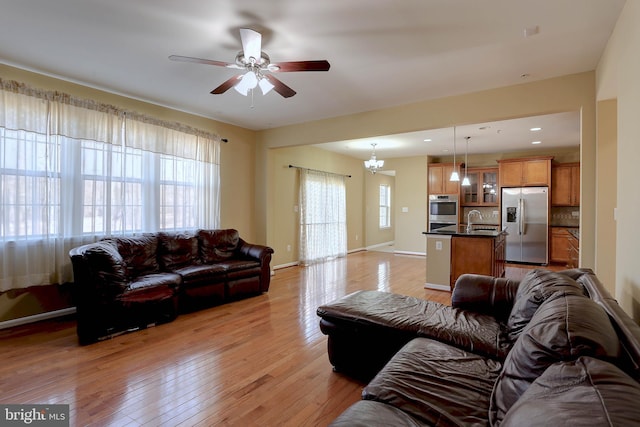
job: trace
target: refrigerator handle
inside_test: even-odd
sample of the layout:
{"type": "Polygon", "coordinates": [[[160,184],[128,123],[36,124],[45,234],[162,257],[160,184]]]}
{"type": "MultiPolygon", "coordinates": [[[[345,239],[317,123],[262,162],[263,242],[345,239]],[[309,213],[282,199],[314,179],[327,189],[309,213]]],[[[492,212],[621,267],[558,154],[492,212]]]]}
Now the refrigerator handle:
{"type": "Polygon", "coordinates": [[[519,235],[523,235],[525,231],[525,217],[526,219],[525,212],[525,200],[523,199],[519,199],[520,210],[521,216],[520,214],[519,229],[519,235]]]}

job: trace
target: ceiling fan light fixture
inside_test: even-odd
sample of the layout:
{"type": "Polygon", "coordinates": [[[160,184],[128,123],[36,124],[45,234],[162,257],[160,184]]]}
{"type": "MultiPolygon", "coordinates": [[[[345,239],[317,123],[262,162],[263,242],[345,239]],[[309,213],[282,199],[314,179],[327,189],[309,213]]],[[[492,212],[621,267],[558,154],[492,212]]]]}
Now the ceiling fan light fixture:
{"type": "Polygon", "coordinates": [[[242,76],[241,80],[238,84],[234,86],[234,89],[242,95],[247,96],[249,90],[254,89],[258,84],[258,79],[254,71],[249,71],[242,76]]]}
{"type": "Polygon", "coordinates": [[[270,83],[267,79],[263,78],[261,78],[258,83],[259,86],[262,91],[263,95],[265,95],[269,92],[274,88],[274,85],[270,83]]]}

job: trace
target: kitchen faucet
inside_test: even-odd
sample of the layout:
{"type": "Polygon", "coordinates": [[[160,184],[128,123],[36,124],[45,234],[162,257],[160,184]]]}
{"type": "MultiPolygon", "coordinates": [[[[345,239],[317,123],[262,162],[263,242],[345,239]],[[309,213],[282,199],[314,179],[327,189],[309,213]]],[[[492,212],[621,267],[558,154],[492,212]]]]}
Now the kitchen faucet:
{"type": "Polygon", "coordinates": [[[467,223],[466,232],[469,233],[472,231],[472,226],[471,217],[473,214],[477,214],[480,218],[481,221],[483,218],[481,212],[475,209],[472,210],[468,212],[468,216],[467,223]]]}

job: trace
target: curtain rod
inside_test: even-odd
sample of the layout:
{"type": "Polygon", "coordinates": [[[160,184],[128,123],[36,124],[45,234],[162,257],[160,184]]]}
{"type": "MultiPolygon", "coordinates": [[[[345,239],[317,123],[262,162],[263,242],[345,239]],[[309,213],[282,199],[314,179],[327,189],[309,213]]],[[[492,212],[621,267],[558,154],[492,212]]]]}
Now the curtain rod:
{"type": "Polygon", "coordinates": [[[314,169],[306,168],[289,164],[288,167],[290,168],[294,168],[308,170],[316,172],[326,173],[329,174],[343,176],[350,178],[352,177],[351,175],[339,174],[325,171],[314,169]]]}

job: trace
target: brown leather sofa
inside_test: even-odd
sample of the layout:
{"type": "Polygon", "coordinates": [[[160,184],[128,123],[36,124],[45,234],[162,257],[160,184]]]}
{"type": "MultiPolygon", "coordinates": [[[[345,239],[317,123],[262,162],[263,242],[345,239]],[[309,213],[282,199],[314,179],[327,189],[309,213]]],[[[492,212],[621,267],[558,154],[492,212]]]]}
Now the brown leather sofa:
{"type": "Polygon", "coordinates": [[[273,251],[270,247],[246,243],[236,229],[201,230],[191,233],[173,233],[161,232],[132,237],[113,237],[72,249],[69,253],[72,262],[77,313],[77,334],[82,345],[123,332],[173,320],[180,311],[188,311],[268,291],[270,283],[270,262],[273,251]]]}
{"type": "Polygon", "coordinates": [[[590,269],[576,269],[557,272],[535,269],[519,281],[476,275],[463,275],[457,280],[452,296],[452,306],[376,291],[360,291],[318,308],[321,330],[328,335],[329,360],[337,371],[369,380],[362,393],[362,398],[333,421],[332,426],[546,426],[564,425],[615,426],[639,425],[640,415],[640,327],[622,311],[590,269]]]}

